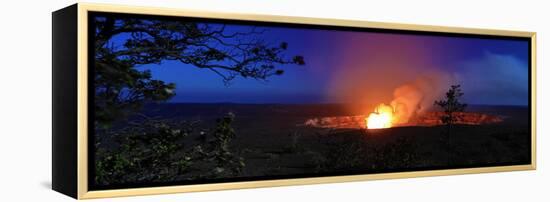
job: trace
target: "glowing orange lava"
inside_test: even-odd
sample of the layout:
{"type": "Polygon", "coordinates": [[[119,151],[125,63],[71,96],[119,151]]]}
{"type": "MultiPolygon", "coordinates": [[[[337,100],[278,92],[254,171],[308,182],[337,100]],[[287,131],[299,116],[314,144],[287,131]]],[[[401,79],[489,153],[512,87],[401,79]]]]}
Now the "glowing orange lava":
{"type": "Polygon", "coordinates": [[[390,105],[380,104],[379,106],[375,108],[375,111],[368,116],[365,121],[366,121],[366,125],[368,129],[373,129],[388,128],[392,127],[393,118],[393,109],[390,105]]]}

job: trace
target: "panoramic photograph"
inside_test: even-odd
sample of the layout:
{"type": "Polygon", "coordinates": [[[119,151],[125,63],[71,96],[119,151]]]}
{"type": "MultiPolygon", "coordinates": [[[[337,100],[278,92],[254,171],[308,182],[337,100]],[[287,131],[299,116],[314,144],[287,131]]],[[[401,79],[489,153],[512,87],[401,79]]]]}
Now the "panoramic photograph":
{"type": "Polygon", "coordinates": [[[95,189],[172,184],[194,184],[214,182],[330,176],[529,164],[531,160],[530,51],[529,40],[510,37],[500,37],[306,25],[183,18],[154,18],[135,15],[97,13],[90,16],[91,41],[90,118],[93,122],[90,129],[90,188],[95,189]]]}

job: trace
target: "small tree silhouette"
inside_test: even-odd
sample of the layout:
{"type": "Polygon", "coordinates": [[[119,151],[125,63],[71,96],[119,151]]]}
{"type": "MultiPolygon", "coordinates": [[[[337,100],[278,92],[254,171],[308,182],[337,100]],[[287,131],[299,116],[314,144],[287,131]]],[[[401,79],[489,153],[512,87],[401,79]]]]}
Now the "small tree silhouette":
{"type": "Polygon", "coordinates": [[[434,101],[434,105],[441,107],[444,111],[444,114],[440,118],[441,122],[446,125],[446,129],[445,133],[447,142],[446,143],[447,151],[450,157],[451,150],[450,143],[451,129],[453,125],[457,121],[459,117],[458,112],[463,112],[467,106],[467,104],[463,103],[459,100],[464,94],[460,88],[460,85],[451,85],[451,88],[447,91],[446,95],[446,99],[442,100],[434,101]]]}

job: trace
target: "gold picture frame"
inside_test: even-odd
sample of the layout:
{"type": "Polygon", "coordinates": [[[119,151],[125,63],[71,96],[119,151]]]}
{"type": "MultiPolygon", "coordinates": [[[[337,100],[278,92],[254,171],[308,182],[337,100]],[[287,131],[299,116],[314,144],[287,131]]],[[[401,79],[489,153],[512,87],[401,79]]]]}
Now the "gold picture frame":
{"type": "MultiPolygon", "coordinates": [[[[220,190],[254,188],[343,182],[388,179],[421,177],[510,171],[531,170],[536,170],[536,32],[531,32],[453,27],[405,24],[329,19],[285,16],[235,13],[210,12],[179,9],[144,7],[83,3],[77,3],[73,8],[76,12],[76,51],[77,70],[76,75],[76,124],[76,165],[67,165],[64,169],[76,168],[76,177],[70,186],[66,187],[57,184],[55,176],[53,184],[54,189],[78,199],[85,199],[142,195],[192,192],[220,190]],[[531,66],[531,139],[531,164],[521,165],[438,170],[419,171],[373,174],[285,179],[233,182],[190,185],[182,185],[155,187],[115,189],[97,191],[88,189],[88,128],[88,71],[88,12],[101,12],[139,14],[166,16],[178,16],[204,18],[284,23],[290,23],[369,28],[451,33],[464,34],[472,34],[494,36],[509,36],[530,38],[531,46],[530,62],[531,66]],[[75,188],[72,192],[70,187],[75,188]]],[[[54,126],[54,155],[56,155],[56,138],[56,131],[54,126]]],[[[54,156],[54,174],[56,171],[56,161],[54,156]]],[[[71,164],[72,160],[68,160],[64,163],[71,164]]],[[[58,163],[66,157],[60,157],[58,163]]],[[[64,166],[57,166],[58,170],[64,166]]],[[[54,24],[54,35],[56,30],[54,24]]]]}

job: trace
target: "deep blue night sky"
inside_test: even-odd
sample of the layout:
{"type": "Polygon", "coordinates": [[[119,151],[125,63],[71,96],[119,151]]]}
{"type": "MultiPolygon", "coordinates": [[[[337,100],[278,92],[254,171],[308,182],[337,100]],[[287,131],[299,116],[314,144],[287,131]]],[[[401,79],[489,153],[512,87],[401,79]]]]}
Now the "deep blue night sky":
{"type": "MultiPolygon", "coordinates": [[[[452,83],[460,83],[463,87],[466,102],[474,104],[509,105],[528,105],[528,42],[507,40],[447,37],[448,36],[431,36],[343,31],[334,31],[307,29],[272,27],[260,27],[267,31],[260,37],[273,44],[288,42],[287,56],[298,55],[305,56],[306,66],[288,65],[280,67],[286,71],[283,75],[272,77],[266,82],[238,77],[227,87],[219,76],[205,69],[201,69],[174,61],[166,61],[159,65],[142,65],[138,69],[151,69],[154,78],[176,84],[176,96],[168,102],[212,103],[217,102],[252,103],[304,103],[377,102],[386,102],[390,100],[395,88],[421,77],[437,77],[438,85],[445,89],[452,83]]],[[[249,26],[232,26],[226,31],[249,30],[249,26]]],[[[127,37],[117,36],[112,42],[120,45],[127,37]]]]}

